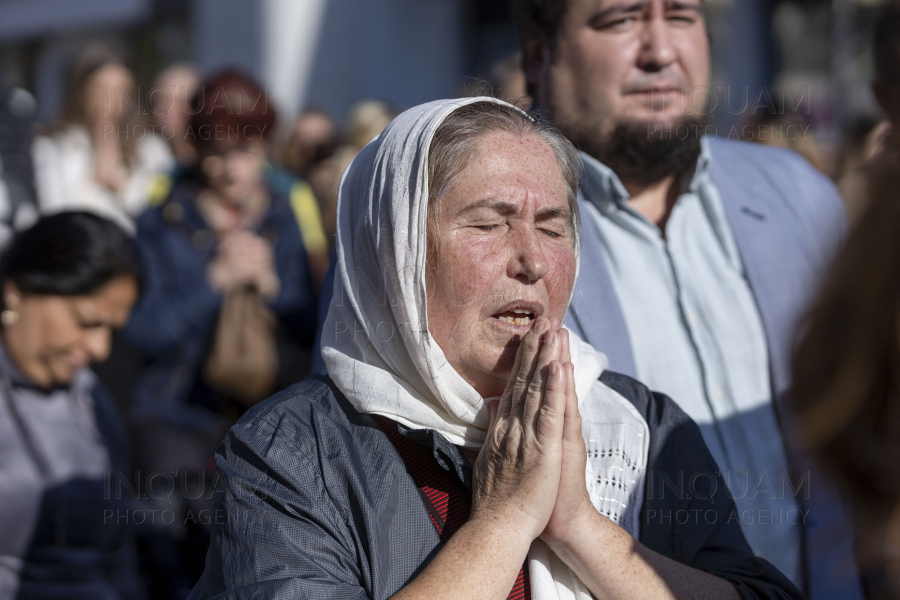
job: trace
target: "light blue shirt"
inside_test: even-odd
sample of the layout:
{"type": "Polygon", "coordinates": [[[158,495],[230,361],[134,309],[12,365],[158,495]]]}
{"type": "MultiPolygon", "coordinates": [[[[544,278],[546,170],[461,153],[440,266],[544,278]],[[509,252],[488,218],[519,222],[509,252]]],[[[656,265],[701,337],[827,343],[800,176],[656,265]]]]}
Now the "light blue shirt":
{"type": "Polygon", "coordinates": [[[790,486],[797,484],[790,478],[782,438],[773,405],[767,345],[763,325],[716,187],[709,176],[710,153],[706,139],[692,180],[685,181],[663,231],[627,204],[628,193],[611,169],[585,155],[586,225],[597,228],[615,291],[620,302],[633,350],[638,379],[653,389],[669,395],[697,422],[738,507],[735,515],[755,553],[773,563],[796,584],[803,583],[800,559],[802,517],[790,486]]]}

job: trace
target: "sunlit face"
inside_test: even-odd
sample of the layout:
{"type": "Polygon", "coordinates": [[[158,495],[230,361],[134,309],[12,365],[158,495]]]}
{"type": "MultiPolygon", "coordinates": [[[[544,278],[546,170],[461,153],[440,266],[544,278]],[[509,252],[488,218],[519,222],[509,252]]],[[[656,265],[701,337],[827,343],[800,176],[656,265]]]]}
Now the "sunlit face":
{"type": "Polygon", "coordinates": [[[12,282],[7,282],[3,290],[6,307],[18,313],[19,318],[15,323],[4,327],[2,334],[4,344],[14,363],[32,381],[40,387],[69,384],[76,370],[94,362],[102,362],[109,355],[111,332],[125,325],[138,294],[137,285],[133,277],[123,276],[112,280],[92,295],[71,297],[55,295],[21,295],[12,282]]]}
{"type": "Polygon", "coordinates": [[[290,144],[292,157],[297,167],[305,167],[310,163],[319,159],[319,154],[325,149],[332,149],[337,136],[334,124],[325,115],[310,113],[299,118],[295,124],[290,144]]]}
{"type": "Polygon", "coordinates": [[[134,90],[135,85],[133,76],[127,68],[121,65],[110,63],[98,69],[88,80],[84,88],[84,103],[87,119],[94,124],[100,124],[120,122],[127,118],[132,112],[128,104],[135,105],[134,90]]]}
{"type": "Polygon", "coordinates": [[[263,173],[266,162],[265,150],[261,142],[256,141],[224,152],[207,157],[202,162],[202,168],[208,179],[210,188],[228,203],[237,206],[242,206],[248,200],[263,186],[263,173]]]}
{"type": "Polygon", "coordinates": [[[709,48],[701,0],[567,0],[567,10],[561,22],[554,51],[537,39],[526,40],[526,63],[528,79],[538,86],[538,102],[565,132],[588,131],[601,137],[609,135],[617,124],[629,122],[663,124],[676,124],[684,121],[685,116],[704,112],[708,101],[710,69],[709,48]]]}
{"type": "Polygon", "coordinates": [[[188,68],[176,67],[165,72],[158,80],[148,99],[151,105],[154,120],[160,128],[161,135],[166,139],[174,137],[183,137],[191,117],[190,102],[197,90],[200,83],[196,74],[188,68]]]}
{"type": "Polygon", "coordinates": [[[575,279],[575,252],[565,182],[552,149],[534,136],[519,137],[505,133],[492,133],[482,138],[477,146],[477,154],[434,207],[428,230],[427,285],[429,330],[449,362],[484,398],[502,394],[512,368],[518,343],[537,317],[543,315],[562,321],[575,279]]]}

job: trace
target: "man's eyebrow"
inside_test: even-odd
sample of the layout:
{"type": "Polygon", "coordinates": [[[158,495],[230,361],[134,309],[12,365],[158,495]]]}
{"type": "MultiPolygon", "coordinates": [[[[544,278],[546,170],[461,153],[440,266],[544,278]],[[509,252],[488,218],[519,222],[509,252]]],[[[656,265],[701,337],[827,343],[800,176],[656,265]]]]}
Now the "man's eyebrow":
{"type": "Polygon", "coordinates": [[[590,19],[592,23],[605,21],[609,17],[618,13],[631,13],[640,12],[649,7],[650,2],[645,0],[645,1],[626,3],[619,3],[608,8],[602,10],[592,15],[590,19]]]}
{"type": "Polygon", "coordinates": [[[683,2],[676,0],[672,0],[665,3],[665,10],[682,11],[692,11],[700,14],[704,14],[704,8],[701,3],[683,2]]]}
{"type": "MultiPolygon", "coordinates": [[[[620,3],[595,13],[591,18],[591,23],[601,22],[615,14],[624,14],[641,12],[647,9],[651,3],[646,1],[627,3],[620,3]]],[[[692,11],[702,15],[704,11],[702,4],[675,0],[665,2],[665,10],[682,11],[692,11]]]]}

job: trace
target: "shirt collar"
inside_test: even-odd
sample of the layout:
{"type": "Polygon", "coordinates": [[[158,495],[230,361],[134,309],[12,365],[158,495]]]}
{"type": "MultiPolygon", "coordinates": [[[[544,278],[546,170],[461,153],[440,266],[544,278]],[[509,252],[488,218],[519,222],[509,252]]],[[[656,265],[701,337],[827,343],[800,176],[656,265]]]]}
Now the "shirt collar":
{"type": "MultiPolygon", "coordinates": [[[[582,179],[581,186],[584,196],[600,210],[604,212],[614,205],[620,208],[624,208],[630,196],[619,178],[612,169],[591,156],[581,152],[581,156],[585,166],[585,175],[582,179]]],[[[711,157],[709,142],[706,136],[700,137],[701,151],[696,164],[693,175],[688,184],[683,186],[682,192],[698,193],[701,186],[709,180],[711,157]]]]}

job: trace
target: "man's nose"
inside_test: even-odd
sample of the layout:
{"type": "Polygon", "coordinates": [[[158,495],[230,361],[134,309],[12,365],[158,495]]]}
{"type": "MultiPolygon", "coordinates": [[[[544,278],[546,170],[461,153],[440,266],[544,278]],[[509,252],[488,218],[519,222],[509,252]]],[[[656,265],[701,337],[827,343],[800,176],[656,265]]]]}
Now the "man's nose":
{"type": "Polygon", "coordinates": [[[668,24],[664,14],[653,14],[645,21],[641,36],[641,48],[639,56],[639,67],[643,70],[649,72],[656,72],[664,69],[675,60],[676,54],[668,24]]]}
{"type": "Polygon", "coordinates": [[[508,275],[512,278],[518,279],[524,283],[534,283],[547,275],[549,267],[548,260],[539,236],[541,235],[539,231],[530,228],[515,233],[512,237],[514,250],[508,266],[508,275]]]}

